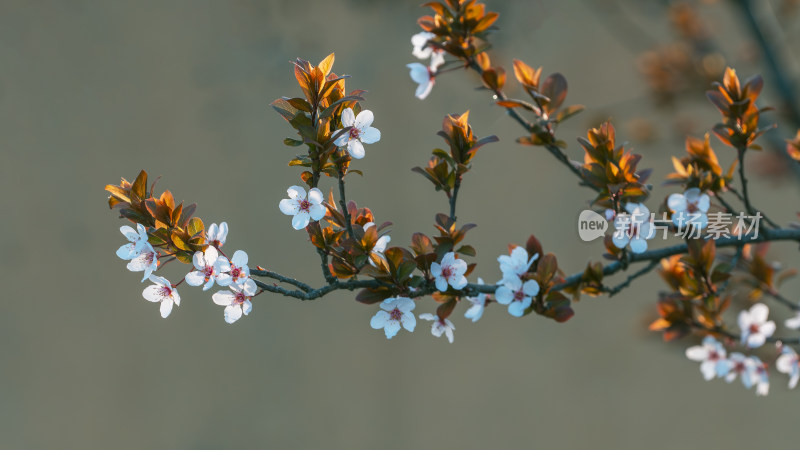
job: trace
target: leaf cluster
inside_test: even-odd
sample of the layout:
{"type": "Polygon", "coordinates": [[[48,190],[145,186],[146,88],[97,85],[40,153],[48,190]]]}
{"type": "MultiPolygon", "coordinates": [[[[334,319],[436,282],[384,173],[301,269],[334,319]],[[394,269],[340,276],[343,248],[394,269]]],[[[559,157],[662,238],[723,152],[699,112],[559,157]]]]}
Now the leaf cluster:
{"type": "Polygon", "coordinates": [[[430,2],[423,5],[431,8],[434,12],[434,16],[424,16],[418,19],[419,26],[424,30],[433,34],[437,37],[427,43],[432,47],[442,50],[458,58],[467,60],[488,49],[489,45],[486,39],[487,34],[494,29],[493,25],[499,16],[497,12],[487,12],[485,5],[474,0],[445,0],[445,2],[430,2]]]}
{"type": "Polygon", "coordinates": [[[119,209],[121,218],[126,218],[147,228],[149,242],[153,247],[166,250],[167,254],[172,254],[181,262],[191,265],[194,252],[203,251],[206,247],[203,221],[197,217],[193,217],[197,204],[191,204],[184,207],[183,203],[176,204],[172,194],[168,189],[158,197],[154,196],[155,181],[147,190],[148,174],[142,169],[132,184],[123,178],[119,185],[107,185],[104,189],[110,193],[108,200],[109,207],[119,209]]]}
{"type": "Polygon", "coordinates": [[[689,188],[697,187],[703,192],[710,191],[716,193],[726,190],[733,180],[737,159],[732,164],[724,174],[715,153],[710,144],[708,132],[702,140],[687,135],[686,148],[687,156],[679,159],[673,156],[672,160],[675,171],[667,175],[667,185],[679,184],[689,188]]]}

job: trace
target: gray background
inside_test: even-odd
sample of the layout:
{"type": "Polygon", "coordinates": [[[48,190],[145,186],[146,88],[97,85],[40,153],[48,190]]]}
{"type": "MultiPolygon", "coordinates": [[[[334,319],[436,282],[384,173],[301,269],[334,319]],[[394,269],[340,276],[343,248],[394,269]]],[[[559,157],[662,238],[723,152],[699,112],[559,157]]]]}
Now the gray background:
{"type": "MultiPolygon", "coordinates": [[[[446,200],[409,168],[426,162],[444,114],[469,110],[478,135],[497,134],[502,140],[481,150],[462,190],[459,217],[480,224],[467,238],[479,250],[477,274],[492,283],[499,277],[495,257],[534,232],[570,274],[600,255],[602,244],[579,242],[574,222],[590,197],[545,151],[513,144],[520,131],[476,86],[474,74],[456,73],[441,78],[427,101],[416,101],[404,64],[414,61],[409,40],[423,11],[413,2],[324,1],[134,2],[4,1],[0,3],[0,202],[0,271],[4,283],[0,314],[0,449],[422,448],[779,448],[796,443],[797,393],[787,391],[783,375],[773,375],[772,395],[763,400],[736,384],[703,381],[696,365],[682,356],[691,339],[669,346],[647,330],[661,282],[652,274],[616,298],[583,299],[572,321],[562,325],[534,316],[516,320],[494,305],[476,325],[463,319],[463,307],[455,313],[456,343],[433,338],[426,323],[389,341],[368,325],[377,308],[358,304],[348,292],[305,303],[276,296],[258,297],[252,315],[228,326],[208,293],[182,285],[182,304],[166,321],[140,294],[145,285],[115,257],[121,222],[106,206],[103,186],[146,169],[179,199],[199,202],[198,213],[207,223],[227,220],[231,229],[226,250],[245,249],[255,263],[320,285],[317,258],[304,233],[294,231],[276,206],[300,172],[285,165],[295,152],[280,143],[292,130],[268,105],[275,97],[298,94],[288,61],[298,56],[315,62],[335,50],[335,72],[352,74],[347,87],[369,89],[367,106],[383,136],[356,165],[366,176],[351,176],[348,192],[361,205],[370,205],[380,221],[393,220],[392,243],[407,244],[413,231],[432,233],[433,214],[446,209],[446,200]]],[[[578,0],[489,3],[501,15],[494,59],[509,68],[512,56],[566,75],[570,83],[568,102],[585,104],[589,110],[559,130],[573,158],[580,156],[574,139],[604,118],[614,118],[620,136],[646,157],[641,167],[654,167],[656,184],[670,171],[669,155],[683,153],[683,139],[676,126],[698,134],[717,121],[714,111],[700,95],[668,111],[655,111],[636,69],[634,48],[608,31],[611,24],[597,10],[578,0]],[[638,142],[627,123],[645,116],[656,128],[655,140],[638,142]]],[[[754,181],[752,197],[778,221],[793,220],[799,202],[796,182],[775,179],[754,181]]],[[[748,45],[736,31],[742,22],[722,4],[703,7],[743,76],[761,69],[737,55],[748,45]]],[[[647,6],[631,12],[640,25],[658,39],[670,36],[666,23],[647,6]]],[[[775,247],[770,255],[789,264],[799,262],[793,245],[775,247]]],[[[659,187],[649,202],[651,209],[674,189],[659,187]]],[[[184,268],[171,265],[163,272],[175,281],[184,268]]],[[[734,153],[715,144],[726,167],[734,153]]],[[[434,311],[432,300],[419,303],[417,313],[434,311]]],[[[783,291],[792,298],[796,280],[783,291]]]]}

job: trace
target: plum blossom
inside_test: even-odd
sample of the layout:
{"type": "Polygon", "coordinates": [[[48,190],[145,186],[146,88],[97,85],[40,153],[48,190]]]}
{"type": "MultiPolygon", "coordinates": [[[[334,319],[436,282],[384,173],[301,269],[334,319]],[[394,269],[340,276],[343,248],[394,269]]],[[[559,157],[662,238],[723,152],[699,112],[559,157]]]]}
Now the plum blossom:
{"type": "Polygon", "coordinates": [[[708,195],[701,192],[699,188],[691,188],[681,194],[676,193],[669,196],[667,202],[667,206],[673,211],[672,220],[674,224],[680,228],[686,226],[693,226],[700,230],[706,227],[708,222],[707,212],[710,206],[710,199],[708,195]]]}
{"type": "Polygon", "coordinates": [[[438,291],[445,292],[448,288],[448,284],[455,289],[461,289],[466,286],[468,282],[465,276],[467,266],[466,262],[460,259],[456,258],[454,252],[448,252],[443,257],[440,263],[433,262],[430,269],[431,274],[435,279],[435,284],[438,291]]]}
{"type": "Polygon", "coordinates": [[[536,280],[529,280],[524,282],[518,277],[503,280],[495,293],[495,299],[499,304],[508,305],[508,312],[515,317],[521,317],[526,309],[532,304],[532,297],[536,296],[539,292],[540,288],[536,280]]]}
{"type": "Polygon", "coordinates": [[[419,316],[420,319],[433,321],[431,332],[435,337],[440,337],[445,334],[450,344],[454,342],[454,332],[455,328],[452,322],[448,319],[443,319],[436,315],[428,313],[424,313],[419,316]]]}
{"type": "Polygon", "coordinates": [[[738,317],[738,322],[741,332],[741,342],[751,348],[756,348],[762,346],[771,335],[775,332],[776,326],[773,321],[768,321],[769,308],[763,303],[754,304],[748,311],[741,311],[738,317]]]}
{"type": "Polygon", "coordinates": [[[738,352],[730,353],[729,359],[730,363],[730,369],[725,378],[726,382],[731,382],[738,376],[740,377],[743,384],[747,389],[751,388],[755,382],[755,373],[753,360],[738,352]]]}
{"type": "Polygon", "coordinates": [[[219,225],[215,224],[210,225],[206,232],[206,239],[208,244],[218,248],[221,248],[224,244],[226,240],[228,232],[228,226],[226,222],[221,222],[219,225]]]}
{"type": "Polygon", "coordinates": [[[290,199],[284,199],[280,201],[279,206],[282,213],[294,216],[292,220],[292,227],[296,230],[304,229],[309,224],[310,220],[318,221],[325,216],[327,209],[322,203],[324,199],[322,192],[317,188],[312,188],[308,193],[307,198],[305,189],[299,186],[293,186],[286,190],[290,199]]]}
{"type": "Polygon", "coordinates": [[[686,355],[690,360],[702,362],[700,368],[702,374],[707,381],[717,377],[722,377],[726,375],[730,369],[730,363],[726,358],[726,351],[722,344],[718,342],[715,338],[708,336],[704,338],[702,345],[689,347],[686,351],[686,355]]]}
{"type": "Polygon", "coordinates": [[[120,232],[125,236],[129,243],[123,245],[117,250],[116,255],[123,260],[130,260],[138,256],[145,247],[148,242],[148,237],[146,229],[142,224],[137,224],[137,229],[135,230],[131,227],[126,225],[120,228],[120,232]]]}
{"type": "MultiPolygon", "coordinates": [[[[484,312],[486,306],[488,302],[487,294],[481,292],[478,296],[474,297],[466,297],[465,299],[473,305],[465,312],[465,318],[471,319],[473,322],[477,322],[482,316],[484,312]]],[[[483,285],[484,283],[483,278],[478,278],[478,284],[483,285]]]]}
{"type": "Polygon", "coordinates": [[[528,271],[531,266],[539,257],[538,253],[529,258],[528,254],[525,248],[518,246],[512,250],[510,255],[502,255],[497,258],[504,279],[518,278],[528,271]]]}
{"type": "Polygon", "coordinates": [[[150,243],[146,243],[143,247],[138,256],[134,257],[127,265],[127,269],[133,272],[143,271],[144,275],[142,279],[142,282],[149,278],[152,273],[157,270],[158,264],[158,255],[150,243]]]}
{"type": "Polygon", "coordinates": [[[777,370],[790,376],[789,384],[788,385],[790,389],[794,389],[800,379],[800,360],[797,353],[792,348],[787,346],[783,346],[782,353],[778,358],[776,362],[777,370]]]}
{"type": "MultiPolygon", "coordinates": [[[[387,245],[391,240],[391,236],[386,235],[379,237],[371,251],[372,256],[380,258],[384,258],[383,252],[385,252],[387,245]]],[[[365,232],[371,227],[375,226],[374,222],[369,222],[362,226],[365,232]]],[[[370,264],[375,265],[371,258],[370,260],[370,264]]]]}
{"type": "Polygon", "coordinates": [[[219,286],[227,286],[233,284],[240,285],[249,280],[250,273],[247,265],[248,261],[248,257],[247,253],[241,250],[237,250],[229,262],[225,257],[218,257],[214,264],[214,268],[217,274],[216,281],[219,286]]]}
{"type": "Polygon", "coordinates": [[[177,291],[168,280],[160,276],[150,275],[149,278],[154,284],[145,288],[142,294],[145,299],[151,302],[160,302],[160,312],[162,317],[165,318],[169,316],[173,308],[173,305],[180,305],[180,297],[177,291]]]}
{"type": "Polygon", "coordinates": [[[621,249],[628,245],[633,253],[641,253],[647,250],[647,241],[653,237],[656,231],[651,222],[651,215],[649,210],[644,204],[638,203],[628,203],[625,208],[627,212],[617,215],[614,221],[615,231],[612,237],[612,242],[616,247],[621,249]]]}
{"type": "Polygon", "coordinates": [[[401,326],[410,332],[414,331],[416,324],[416,319],[411,311],[415,308],[415,304],[412,299],[404,297],[397,297],[395,298],[386,298],[380,305],[381,310],[376,313],[372,318],[370,322],[371,327],[376,330],[383,328],[387,339],[390,339],[397,334],[401,326]]]}
{"type": "Polygon", "coordinates": [[[421,100],[425,99],[430,93],[435,83],[436,71],[436,66],[426,66],[420,63],[410,63],[405,66],[410,70],[410,76],[413,81],[418,84],[417,88],[415,92],[415,97],[421,100]]]}
{"type": "Polygon", "coordinates": [[[347,151],[353,159],[362,159],[365,155],[365,150],[363,144],[372,144],[379,141],[381,137],[381,133],[378,129],[371,126],[374,119],[373,113],[369,110],[362,110],[356,117],[352,108],[346,108],[342,111],[341,118],[342,126],[346,128],[351,127],[349,131],[341,133],[334,143],[340,147],[347,147],[347,151]]]}
{"type": "Polygon", "coordinates": [[[255,282],[251,279],[247,279],[244,283],[230,285],[230,291],[218,291],[212,295],[212,299],[216,305],[225,306],[224,313],[225,321],[230,324],[234,323],[244,315],[248,315],[252,309],[252,304],[250,300],[255,294],[257,289],[255,282]]]}
{"type": "MultiPolygon", "coordinates": [[[[195,286],[199,286],[204,284],[203,289],[205,291],[211,288],[220,275],[216,263],[219,256],[217,249],[213,246],[209,245],[204,252],[198,251],[193,256],[193,264],[196,270],[191,272],[184,277],[188,285],[195,286]]],[[[230,277],[229,273],[224,275],[230,277]]]]}
{"type": "Polygon", "coordinates": [[[430,65],[435,67],[444,64],[444,51],[428,45],[428,42],[436,37],[436,35],[429,32],[423,31],[416,34],[411,37],[411,42],[414,48],[413,49],[412,54],[419,59],[424,59],[431,58],[430,65]]]}
{"type": "Polygon", "coordinates": [[[795,317],[790,318],[785,320],[784,324],[787,328],[792,329],[800,329],[800,312],[797,312],[795,316],[795,317]]]}

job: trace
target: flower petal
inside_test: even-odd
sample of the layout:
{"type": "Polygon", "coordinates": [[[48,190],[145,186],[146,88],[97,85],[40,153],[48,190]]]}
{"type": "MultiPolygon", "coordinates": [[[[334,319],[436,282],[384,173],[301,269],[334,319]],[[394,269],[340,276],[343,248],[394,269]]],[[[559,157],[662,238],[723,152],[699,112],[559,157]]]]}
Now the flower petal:
{"type": "Polygon", "coordinates": [[[242,311],[244,315],[249,315],[249,314],[252,310],[252,302],[249,300],[247,300],[242,303],[242,311]]]}
{"type": "Polygon", "coordinates": [[[374,329],[380,329],[384,327],[390,318],[390,314],[386,311],[380,310],[371,318],[370,322],[370,326],[374,329]]]}
{"type": "Polygon", "coordinates": [[[313,188],[309,191],[308,196],[308,201],[312,203],[313,204],[321,204],[324,200],[324,196],[320,189],[316,188],[313,188]]]}
{"type": "Polygon", "coordinates": [[[400,321],[402,325],[407,331],[412,332],[414,331],[416,324],[416,319],[413,314],[409,313],[404,313],[401,317],[400,321]]]}
{"type": "Polygon", "coordinates": [[[173,301],[170,299],[166,299],[161,302],[160,311],[162,318],[167,318],[170,314],[173,308],[173,301]]]}
{"type": "Polygon", "coordinates": [[[298,213],[299,209],[299,205],[297,201],[292,199],[284,199],[280,201],[279,206],[281,212],[286,215],[294,215],[298,213]]]}
{"type": "Polygon", "coordinates": [[[300,186],[294,185],[287,189],[287,193],[290,199],[298,200],[302,200],[306,198],[306,193],[304,188],[300,186]]]}
{"type": "Polygon", "coordinates": [[[355,124],[354,126],[363,132],[366,128],[371,126],[374,120],[374,116],[371,110],[362,110],[358,115],[355,120],[355,124]]]}
{"type": "Polygon", "coordinates": [[[363,143],[368,144],[372,144],[379,141],[381,137],[380,131],[376,128],[372,127],[369,127],[362,131],[360,135],[360,139],[363,143]]]}
{"type": "Polygon", "coordinates": [[[351,127],[355,125],[356,120],[354,112],[352,108],[345,108],[342,112],[341,116],[341,120],[343,127],[351,127]]]}
{"type": "Polygon", "coordinates": [[[355,159],[360,159],[364,158],[365,154],[365,150],[363,145],[360,140],[354,139],[348,143],[347,150],[351,157],[355,159]]]}
{"type": "Polygon", "coordinates": [[[230,324],[234,323],[241,318],[242,314],[242,307],[239,305],[230,305],[225,308],[224,313],[224,317],[226,322],[230,324]]]}
{"type": "Polygon", "coordinates": [[[400,323],[395,320],[390,320],[386,322],[384,328],[385,335],[389,340],[397,334],[401,327],[400,323]]]}
{"type": "Polygon", "coordinates": [[[310,221],[310,217],[309,213],[305,211],[301,211],[293,217],[292,222],[292,227],[296,230],[304,229],[308,225],[310,221]]]}
{"type": "Polygon", "coordinates": [[[225,306],[230,305],[235,299],[235,295],[230,291],[218,291],[212,295],[212,299],[214,303],[218,305],[225,306]]]}
{"type": "Polygon", "coordinates": [[[199,271],[193,271],[186,275],[185,278],[186,283],[191,286],[198,286],[206,282],[204,273],[199,271]]]}

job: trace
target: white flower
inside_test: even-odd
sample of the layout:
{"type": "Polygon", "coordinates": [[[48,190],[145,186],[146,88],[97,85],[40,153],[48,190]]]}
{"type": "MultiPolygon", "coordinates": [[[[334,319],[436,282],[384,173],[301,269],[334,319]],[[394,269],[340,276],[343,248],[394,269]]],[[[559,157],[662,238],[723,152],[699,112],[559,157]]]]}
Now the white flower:
{"type": "Polygon", "coordinates": [[[168,317],[172,310],[174,305],[180,305],[180,297],[177,291],[168,280],[160,276],[150,275],[149,278],[154,284],[145,288],[142,295],[147,300],[151,302],[160,302],[160,313],[163,318],[168,317]]]}
{"type": "Polygon", "coordinates": [[[313,188],[309,191],[307,199],[305,189],[299,186],[292,186],[287,191],[289,199],[280,200],[279,207],[284,214],[294,216],[292,220],[292,227],[296,230],[304,229],[309,224],[310,220],[318,221],[325,216],[327,209],[322,203],[324,199],[322,192],[318,188],[313,188]]]}
{"type": "Polygon", "coordinates": [[[623,248],[629,244],[633,253],[641,253],[647,250],[647,240],[652,238],[656,231],[651,222],[650,212],[646,206],[640,203],[627,203],[625,209],[629,212],[617,215],[614,221],[615,231],[612,237],[612,241],[617,248],[623,248]]]}
{"type": "Polygon", "coordinates": [[[747,311],[741,311],[738,317],[738,322],[741,332],[741,342],[746,344],[748,348],[756,348],[762,346],[771,335],[775,332],[776,326],[773,321],[767,321],[769,309],[764,303],[759,303],[754,305],[747,311]]]}
{"type": "Polygon", "coordinates": [[[144,274],[142,282],[149,278],[152,273],[157,270],[158,264],[158,255],[150,244],[146,243],[143,247],[140,253],[127,264],[127,269],[134,272],[143,271],[144,274]]]}
{"type": "Polygon", "coordinates": [[[206,239],[208,244],[218,248],[221,248],[225,243],[228,232],[228,226],[226,222],[221,222],[218,227],[216,223],[210,225],[206,232],[206,239]]]}
{"type": "Polygon", "coordinates": [[[525,248],[518,246],[512,250],[510,255],[502,255],[497,258],[504,279],[509,278],[509,279],[518,278],[529,270],[533,262],[537,260],[539,256],[538,253],[529,258],[525,248]]]}
{"type": "Polygon", "coordinates": [[[217,273],[216,281],[219,286],[227,286],[233,284],[241,284],[249,280],[250,273],[247,265],[248,261],[248,255],[243,250],[237,250],[229,262],[225,257],[218,257],[214,264],[214,268],[217,273]]]}
{"type": "Polygon", "coordinates": [[[500,284],[495,293],[495,299],[499,304],[508,305],[508,312],[515,317],[521,317],[526,309],[532,304],[532,298],[538,294],[540,288],[536,280],[529,280],[523,283],[519,277],[508,279],[503,279],[500,284]]]}
{"type": "Polygon", "coordinates": [[[440,337],[445,334],[449,342],[453,344],[454,338],[453,330],[455,330],[453,323],[448,319],[442,319],[437,315],[427,313],[419,315],[420,319],[433,321],[431,332],[435,337],[440,337]]]}
{"type": "Polygon", "coordinates": [[[448,252],[443,257],[440,263],[433,262],[430,269],[431,273],[435,278],[435,284],[438,291],[445,292],[448,288],[448,284],[455,289],[460,289],[466,286],[468,282],[464,275],[467,269],[467,265],[465,261],[456,258],[454,252],[448,252]]]}
{"type": "Polygon", "coordinates": [[[234,323],[241,318],[243,314],[248,315],[252,309],[252,304],[250,300],[256,292],[257,287],[255,283],[252,279],[248,279],[241,285],[234,284],[230,285],[230,291],[218,291],[212,295],[212,299],[217,305],[225,306],[224,315],[225,321],[230,324],[234,323]]]}
{"type": "Polygon", "coordinates": [[[423,31],[412,36],[411,41],[413,48],[412,54],[419,59],[424,59],[431,58],[431,66],[436,67],[444,63],[444,51],[428,45],[428,42],[436,37],[436,35],[429,32],[423,31]]]}
{"type": "MultiPolygon", "coordinates": [[[[371,256],[377,257],[383,259],[386,248],[388,244],[391,240],[391,236],[386,235],[379,237],[371,251],[371,256]]],[[[371,227],[375,226],[374,222],[368,222],[362,227],[365,232],[371,227]]],[[[371,257],[370,262],[371,265],[376,266],[371,257]]]]}
{"type": "Polygon", "coordinates": [[[752,387],[755,382],[755,374],[753,361],[749,358],[742,354],[734,351],[729,357],[730,365],[730,369],[725,378],[726,382],[731,382],[739,375],[744,386],[748,389],[752,387]]]}
{"type": "Polygon", "coordinates": [[[794,329],[800,329],[800,312],[797,312],[794,318],[786,319],[784,323],[787,328],[794,329]]]}
{"type": "MultiPolygon", "coordinates": [[[[198,251],[193,256],[193,264],[196,270],[186,275],[185,279],[187,283],[192,286],[197,286],[204,284],[203,288],[204,292],[213,286],[215,281],[221,274],[217,272],[218,267],[216,264],[219,254],[217,250],[214,246],[209,245],[204,252],[198,251]]],[[[229,278],[232,277],[228,274],[224,274],[229,278]]]]}
{"type": "Polygon", "coordinates": [[[123,245],[117,250],[116,255],[123,260],[130,260],[140,255],[141,252],[145,247],[148,242],[148,236],[145,227],[141,224],[137,224],[137,229],[135,230],[131,227],[126,225],[120,228],[120,232],[125,236],[129,243],[123,245]]]}
{"type": "Polygon", "coordinates": [[[411,312],[415,307],[414,301],[409,298],[403,297],[397,297],[395,298],[386,298],[380,305],[381,310],[376,313],[371,319],[370,324],[373,329],[379,329],[383,328],[387,338],[390,339],[397,334],[401,326],[410,332],[414,331],[416,324],[416,318],[411,312]]]}
{"type": "Polygon", "coordinates": [[[782,353],[778,358],[776,363],[777,370],[782,373],[785,373],[790,376],[789,385],[788,385],[790,389],[794,389],[800,379],[800,360],[797,353],[790,347],[784,346],[782,349],[782,353]]]}
{"type": "Polygon", "coordinates": [[[415,97],[422,100],[426,98],[430,93],[435,83],[436,68],[432,66],[428,66],[418,63],[410,63],[405,66],[410,69],[410,76],[413,81],[418,84],[418,86],[415,92],[415,97]]]}
{"type": "Polygon", "coordinates": [[[693,226],[701,230],[707,226],[708,222],[708,218],[706,214],[710,206],[710,199],[708,195],[701,192],[699,188],[692,188],[685,191],[684,194],[673,194],[668,197],[667,204],[669,208],[673,211],[672,220],[675,225],[680,228],[687,226],[693,226]]]}
{"type": "Polygon", "coordinates": [[[345,108],[341,115],[341,120],[343,127],[351,127],[349,131],[340,134],[336,140],[335,145],[342,147],[346,146],[348,152],[352,158],[359,159],[365,157],[365,150],[363,144],[372,144],[379,141],[381,137],[381,133],[378,129],[371,126],[374,119],[373,113],[369,110],[362,110],[356,117],[352,108],[345,108]]]}
{"type": "MultiPolygon", "coordinates": [[[[481,293],[476,297],[466,297],[466,300],[473,305],[465,312],[465,318],[471,319],[473,322],[477,322],[482,316],[484,312],[485,308],[487,304],[487,294],[481,293]]],[[[478,278],[478,284],[483,285],[484,281],[480,278],[478,278]]]]}
{"type": "Polygon", "coordinates": [[[730,363],[726,358],[726,351],[722,344],[712,337],[708,336],[703,339],[702,345],[689,347],[686,351],[686,355],[690,360],[703,362],[700,367],[701,372],[706,380],[727,375],[730,368],[730,363]]]}

